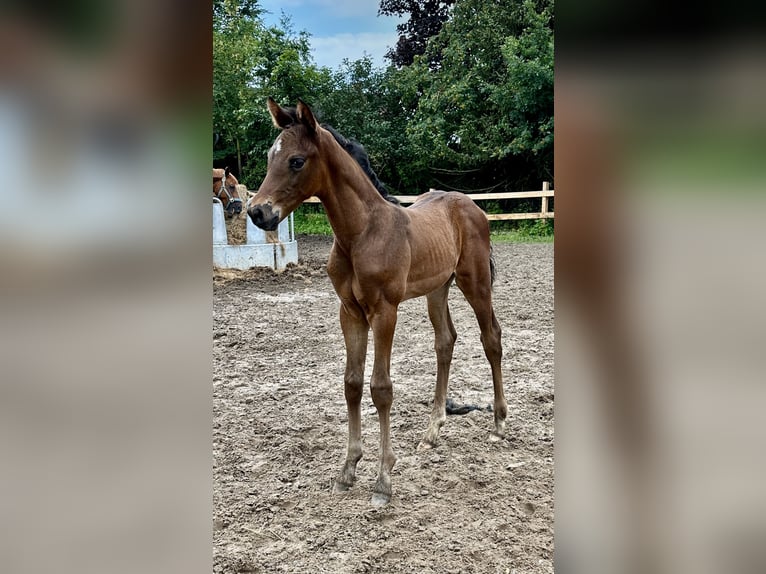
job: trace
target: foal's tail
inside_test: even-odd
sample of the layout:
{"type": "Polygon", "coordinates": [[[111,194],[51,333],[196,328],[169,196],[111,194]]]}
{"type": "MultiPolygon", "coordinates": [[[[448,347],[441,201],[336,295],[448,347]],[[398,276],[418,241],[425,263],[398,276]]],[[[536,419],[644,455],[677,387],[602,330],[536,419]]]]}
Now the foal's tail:
{"type": "Polygon", "coordinates": [[[490,243],[490,251],[489,258],[491,278],[491,285],[493,286],[495,281],[496,275],[496,268],[494,259],[493,254],[493,247],[490,243]]]}

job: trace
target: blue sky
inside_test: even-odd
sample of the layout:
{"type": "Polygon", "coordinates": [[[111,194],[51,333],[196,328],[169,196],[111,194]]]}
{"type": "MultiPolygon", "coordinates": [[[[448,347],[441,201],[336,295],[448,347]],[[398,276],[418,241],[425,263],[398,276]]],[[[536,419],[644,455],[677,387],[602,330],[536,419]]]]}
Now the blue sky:
{"type": "Polygon", "coordinates": [[[311,36],[310,42],[315,62],[320,66],[326,66],[335,69],[345,57],[352,61],[362,57],[366,54],[371,56],[376,67],[388,64],[383,55],[397,42],[396,24],[402,19],[391,17],[378,17],[379,0],[260,0],[261,8],[271,13],[262,15],[267,25],[278,24],[282,12],[290,16],[296,33],[305,29],[311,36]]]}

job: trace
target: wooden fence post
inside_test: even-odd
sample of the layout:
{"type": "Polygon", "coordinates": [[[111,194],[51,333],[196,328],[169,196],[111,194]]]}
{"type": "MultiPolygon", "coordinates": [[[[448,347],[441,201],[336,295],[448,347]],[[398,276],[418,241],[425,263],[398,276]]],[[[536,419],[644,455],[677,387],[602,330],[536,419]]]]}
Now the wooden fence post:
{"type": "MultiPolygon", "coordinates": [[[[548,196],[542,196],[542,202],[541,213],[542,217],[547,217],[548,211],[548,196]]],[[[550,188],[550,184],[545,180],[542,184],[542,190],[547,192],[550,188]]]]}

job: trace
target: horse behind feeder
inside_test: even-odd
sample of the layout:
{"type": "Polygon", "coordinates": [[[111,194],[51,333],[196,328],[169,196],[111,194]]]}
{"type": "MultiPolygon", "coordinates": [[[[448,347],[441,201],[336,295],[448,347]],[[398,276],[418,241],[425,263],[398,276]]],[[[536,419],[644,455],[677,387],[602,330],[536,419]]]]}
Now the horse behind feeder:
{"type": "Polygon", "coordinates": [[[240,196],[238,188],[239,182],[229,170],[229,167],[222,169],[213,169],[213,196],[217,198],[222,202],[225,213],[229,218],[242,212],[242,199],[240,196]]]}
{"type": "Polygon", "coordinates": [[[347,456],[333,487],[336,492],[346,492],[355,482],[357,464],[362,456],[361,427],[361,403],[369,329],[373,329],[374,361],[370,385],[372,398],[378,412],[380,428],[380,460],[378,476],[371,502],[377,506],[389,503],[391,495],[391,472],[396,460],[390,441],[390,412],[393,396],[390,374],[391,351],[399,303],[410,298],[426,296],[429,316],[434,329],[437,360],[436,392],[428,426],[420,448],[434,447],[446,416],[445,407],[448,378],[456,335],[448,307],[448,290],[454,281],[461,290],[478,318],[484,350],[491,367],[494,393],[494,433],[503,436],[508,408],[503,393],[501,330],[492,307],[492,285],[494,274],[489,237],[489,224],[484,212],[462,193],[430,192],[423,195],[407,210],[385,200],[355,161],[328,130],[318,124],[310,108],[301,101],[295,110],[282,107],[269,97],[268,108],[275,125],[282,130],[269,151],[267,173],[256,195],[249,202],[248,215],[256,226],[271,231],[309,196],[317,196],[322,202],[335,236],[326,270],[341,301],[340,321],[346,347],[345,394],[349,419],[347,456]]]}

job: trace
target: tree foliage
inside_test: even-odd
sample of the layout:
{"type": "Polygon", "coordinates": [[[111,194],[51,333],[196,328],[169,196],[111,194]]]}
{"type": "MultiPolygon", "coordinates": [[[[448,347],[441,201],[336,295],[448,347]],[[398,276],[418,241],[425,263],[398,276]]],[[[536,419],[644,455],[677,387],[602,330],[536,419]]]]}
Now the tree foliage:
{"type": "Polygon", "coordinates": [[[408,110],[402,106],[401,95],[394,77],[397,73],[393,68],[375,69],[369,56],[355,61],[346,60],[333,74],[333,90],[325,95],[319,102],[318,111],[322,121],[330,123],[343,134],[360,142],[365,146],[374,169],[387,186],[390,192],[396,194],[411,193],[418,188],[420,180],[412,170],[411,148],[406,133],[408,110]]]}
{"type": "Polygon", "coordinates": [[[429,41],[426,53],[400,73],[401,93],[412,102],[417,101],[407,131],[420,167],[430,171],[437,183],[476,189],[509,189],[536,184],[552,175],[553,116],[553,58],[552,1],[458,0],[451,17],[440,33],[429,41]],[[434,70],[430,64],[438,54],[440,65],[434,70]]]}
{"type": "Polygon", "coordinates": [[[411,65],[415,57],[424,53],[428,39],[437,34],[449,17],[451,7],[455,4],[455,0],[381,0],[378,15],[400,16],[409,15],[408,21],[398,24],[396,28],[400,35],[395,47],[389,49],[386,56],[395,66],[399,67],[411,65]]]}
{"type": "Polygon", "coordinates": [[[265,27],[257,0],[215,0],[214,5],[214,130],[220,137],[213,150],[215,161],[241,165],[240,180],[255,189],[266,172],[266,154],[276,134],[264,105],[267,95],[284,104],[294,104],[298,97],[312,105],[320,120],[332,124],[343,134],[364,144],[370,156],[372,166],[393,194],[421,194],[430,187],[468,191],[538,189],[541,181],[553,179],[553,0],[381,0],[381,13],[409,13],[411,28],[399,30],[414,35],[411,61],[403,60],[383,68],[376,68],[369,57],[342,63],[335,71],[315,66],[310,55],[310,36],[294,32],[288,20],[275,27],[265,27]],[[423,16],[428,9],[433,19],[423,16]]]}
{"type": "Polygon", "coordinates": [[[213,6],[214,26],[218,23],[226,22],[228,20],[237,18],[258,19],[263,11],[258,4],[258,0],[213,0],[213,6]]]}
{"type": "Polygon", "coordinates": [[[214,162],[232,163],[241,182],[256,188],[265,171],[266,151],[273,142],[274,132],[265,105],[266,97],[271,96],[280,101],[294,101],[299,97],[312,102],[330,89],[330,70],[316,66],[311,59],[309,37],[305,32],[295,34],[289,21],[284,18],[278,27],[265,27],[260,16],[262,12],[256,0],[217,0],[213,5],[214,24],[213,29],[214,66],[213,107],[214,132],[218,137],[214,147],[214,162]]]}
{"type": "Polygon", "coordinates": [[[263,27],[256,14],[252,15],[243,14],[238,3],[225,0],[220,0],[213,3],[214,16],[213,25],[213,112],[214,132],[218,140],[214,146],[214,159],[235,156],[240,164],[236,168],[241,171],[241,151],[246,139],[248,124],[252,124],[252,114],[249,108],[252,101],[251,87],[254,77],[253,71],[257,62],[259,49],[257,38],[263,31],[263,27]]]}

